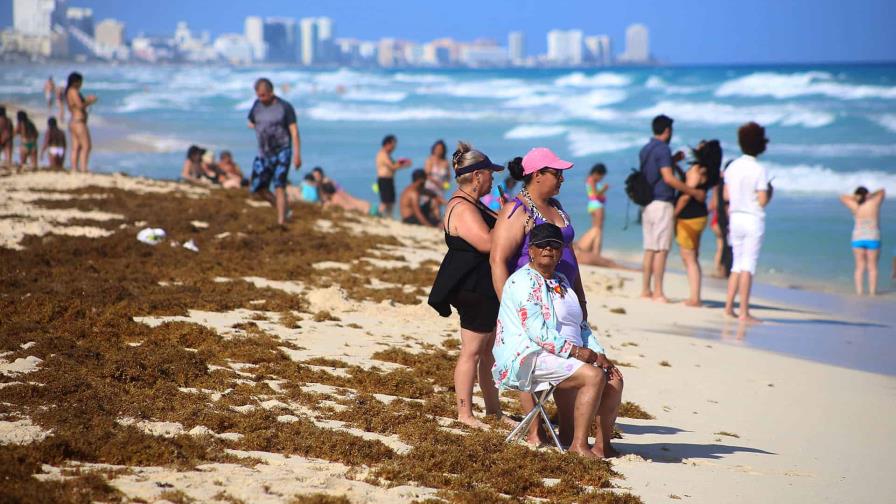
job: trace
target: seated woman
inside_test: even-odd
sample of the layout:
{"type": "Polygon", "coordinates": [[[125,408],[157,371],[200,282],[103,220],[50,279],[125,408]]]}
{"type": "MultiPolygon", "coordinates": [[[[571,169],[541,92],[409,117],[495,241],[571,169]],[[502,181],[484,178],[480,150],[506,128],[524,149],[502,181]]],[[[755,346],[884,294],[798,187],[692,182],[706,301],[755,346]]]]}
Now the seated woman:
{"type": "Polygon", "coordinates": [[[365,200],[353,196],[348,193],[336,182],[325,175],[324,170],[320,167],[316,167],[312,170],[311,174],[317,182],[320,190],[321,198],[325,205],[334,205],[344,209],[371,215],[378,215],[378,210],[376,206],[365,200]]]}
{"type": "MultiPolygon", "coordinates": [[[[569,450],[589,458],[612,457],[618,454],[610,444],[610,438],[621,401],[623,382],[621,373],[606,356],[603,348],[594,337],[588,323],[584,318],[577,296],[567,278],[556,270],[564,243],[562,231],[552,223],[541,223],[529,232],[529,263],[512,274],[503,287],[494,349],[495,365],[492,370],[496,383],[503,388],[533,392],[549,384],[556,385],[554,396],[558,411],[561,443],[569,445],[569,450]],[[593,447],[587,443],[592,422],[595,426],[595,443],[593,447]]],[[[530,426],[529,442],[538,442],[538,421],[530,426]]]]}
{"type": "Polygon", "coordinates": [[[219,154],[219,161],[217,165],[221,180],[222,187],[227,188],[238,188],[248,186],[248,179],[245,178],[238,164],[234,163],[231,151],[225,150],[219,154]]]}
{"type": "Polygon", "coordinates": [[[188,150],[187,155],[182,168],[181,180],[194,184],[208,185],[217,183],[217,174],[206,161],[208,158],[206,150],[195,145],[191,145],[188,150]]]}

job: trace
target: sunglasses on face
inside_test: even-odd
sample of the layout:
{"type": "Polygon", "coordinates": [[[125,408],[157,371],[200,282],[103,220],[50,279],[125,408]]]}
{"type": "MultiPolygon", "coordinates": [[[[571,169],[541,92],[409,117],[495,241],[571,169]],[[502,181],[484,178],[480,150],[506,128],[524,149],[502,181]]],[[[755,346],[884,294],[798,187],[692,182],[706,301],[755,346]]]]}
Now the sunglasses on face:
{"type": "Polygon", "coordinates": [[[541,249],[546,249],[548,248],[556,251],[561,249],[562,245],[556,242],[550,241],[552,242],[547,242],[531,245],[536,248],[541,249]]]}
{"type": "Polygon", "coordinates": [[[541,172],[552,174],[555,178],[562,179],[563,179],[563,175],[561,171],[559,170],[549,168],[545,168],[541,172]]]}

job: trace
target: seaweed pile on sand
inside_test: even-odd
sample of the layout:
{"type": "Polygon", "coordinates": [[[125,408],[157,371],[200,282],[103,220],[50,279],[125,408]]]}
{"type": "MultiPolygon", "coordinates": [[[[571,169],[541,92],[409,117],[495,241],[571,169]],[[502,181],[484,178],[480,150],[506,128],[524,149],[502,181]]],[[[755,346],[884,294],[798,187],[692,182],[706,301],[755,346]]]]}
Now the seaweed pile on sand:
{"type": "MultiPolygon", "coordinates": [[[[612,479],[620,477],[608,463],[504,444],[502,432],[471,432],[453,421],[452,375],[457,344],[385,347],[362,365],[335,358],[293,359],[301,343],[280,338],[249,318],[224,333],[194,321],[165,321],[152,325],[136,320],[142,317],[188,317],[191,310],[221,312],[242,309],[263,321],[296,331],[308,324],[325,324],[328,331],[341,331],[340,313],[312,312],[306,291],[337,286],[354,302],[419,305],[435,273],[430,263],[420,267],[382,265],[364,258],[396,259],[394,250],[404,245],[397,237],[357,231],[358,217],[300,204],[288,229],[273,227],[271,210],[247,204],[244,193],[213,191],[200,199],[183,194],[139,194],[118,189],[88,187],[69,192],[73,199],[49,198],[32,203],[43,208],[109,212],[124,218],[90,223],[111,233],[99,238],[53,235],[25,237],[22,250],[0,249],[0,357],[5,363],[25,359],[38,363],[26,372],[0,374],[0,421],[32,426],[33,438],[0,446],[0,493],[7,502],[120,502],[149,499],[242,501],[230,487],[196,497],[199,490],[156,481],[150,493],[131,493],[146,478],[145,468],[163,468],[177,476],[204,470],[240,467],[261,475],[271,457],[317,459],[343,465],[339,477],[374,491],[411,487],[419,490],[389,495],[435,502],[482,502],[519,501],[534,497],[556,502],[636,503],[639,498],[613,488],[612,479]],[[199,254],[164,244],[152,247],[136,242],[135,233],[147,223],[165,229],[171,239],[199,243],[199,254]],[[301,283],[299,293],[258,285],[245,277],[301,283]],[[350,264],[351,268],[314,268],[322,262],[350,264]]],[[[352,502],[344,496],[278,489],[266,484],[260,487],[287,502],[352,502]]]]}

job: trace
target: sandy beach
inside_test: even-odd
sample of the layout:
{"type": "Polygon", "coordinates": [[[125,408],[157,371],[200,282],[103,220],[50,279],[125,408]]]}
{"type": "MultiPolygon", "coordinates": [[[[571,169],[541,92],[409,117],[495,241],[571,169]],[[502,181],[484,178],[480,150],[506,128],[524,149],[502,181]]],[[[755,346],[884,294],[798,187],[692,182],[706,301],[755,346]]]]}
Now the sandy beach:
{"type": "MultiPolygon", "coordinates": [[[[582,267],[592,326],[625,376],[625,415],[617,421],[619,459],[586,463],[573,455],[504,445],[501,425],[488,433],[474,432],[453,421],[452,369],[459,343],[457,318],[441,318],[424,302],[445,246],[440,232],[297,203],[290,229],[280,230],[268,205],[249,200],[244,192],[199,188],[127,176],[42,172],[0,177],[0,476],[0,493],[15,502],[69,501],[220,502],[488,502],[539,498],[554,502],[879,502],[896,492],[892,454],[896,446],[896,375],[866,372],[750,348],[738,342],[739,324],[721,318],[722,291],[710,285],[703,294],[713,308],[692,309],[639,299],[639,273],[582,267]],[[135,235],[146,226],[166,229],[167,239],[155,247],[138,242],[135,235]],[[722,332],[725,342],[688,336],[702,330],[722,332]],[[193,239],[198,253],[180,246],[193,239]]],[[[793,322],[788,330],[803,331],[800,322],[861,323],[840,313],[811,311],[759,296],[755,316],[793,322]]],[[[669,293],[687,292],[683,275],[667,275],[669,293]]],[[[508,412],[514,413],[515,397],[501,394],[508,412]]]]}

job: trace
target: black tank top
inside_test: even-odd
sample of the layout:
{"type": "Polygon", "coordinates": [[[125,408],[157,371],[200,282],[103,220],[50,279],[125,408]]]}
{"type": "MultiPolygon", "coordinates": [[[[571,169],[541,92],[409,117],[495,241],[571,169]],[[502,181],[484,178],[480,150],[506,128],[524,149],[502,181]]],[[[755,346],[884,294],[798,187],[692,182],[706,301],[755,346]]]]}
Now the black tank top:
{"type": "MultiPolygon", "coordinates": [[[[432,306],[444,317],[451,315],[450,302],[455,291],[462,290],[473,292],[486,297],[497,299],[492,282],[489,260],[489,254],[480,252],[471,244],[459,236],[450,235],[448,231],[454,207],[446,220],[445,240],[448,250],[442,262],[431,291],[428,302],[432,306]]],[[[475,205],[489,229],[493,229],[497,220],[493,212],[480,202],[474,202],[462,196],[454,196],[449,201],[459,198],[475,205]]]]}

